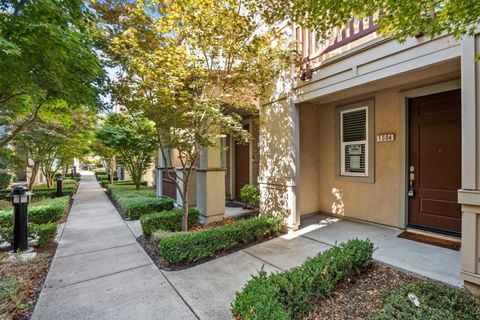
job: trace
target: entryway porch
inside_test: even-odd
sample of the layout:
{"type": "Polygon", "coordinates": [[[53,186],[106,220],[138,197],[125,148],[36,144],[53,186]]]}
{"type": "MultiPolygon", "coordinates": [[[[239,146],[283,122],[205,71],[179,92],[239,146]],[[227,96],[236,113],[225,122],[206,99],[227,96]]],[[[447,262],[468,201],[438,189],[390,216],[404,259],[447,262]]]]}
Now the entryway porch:
{"type": "Polygon", "coordinates": [[[460,276],[461,264],[461,256],[460,251],[440,247],[405,239],[397,237],[404,231],[401,229],[351,220],[343,219],[323,214],[313,214],[302,218],[299,230],[293,233],[293,237],[300,236],[330,245],[334,245],[354,238],[363,239],[370,239],[377,247],[373,257],[379,261],[399,269],[410,272],[458,287],[463,286],[463,281],[460,276]]]}

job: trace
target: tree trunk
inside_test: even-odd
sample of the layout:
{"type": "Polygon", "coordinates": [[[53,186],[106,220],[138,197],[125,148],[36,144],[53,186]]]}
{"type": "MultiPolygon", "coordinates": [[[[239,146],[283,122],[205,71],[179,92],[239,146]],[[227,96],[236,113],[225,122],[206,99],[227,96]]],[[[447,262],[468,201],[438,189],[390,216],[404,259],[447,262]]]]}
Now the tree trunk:
{"type": "Polygon", "coordinates": [[[31,168],[31,175],[28,186],[29,190],[32,191],[34,183],[35,183],[35,179],[38,173],[40,165],[39,161],[34,161],[34,165],[31,168]]]}
{"type": "Polygon", "coordinates": [[[188,195],[189,187],[188,189],[189,181],[189,177],[185,176],[184,186],[182,194],[183,215],[182,222],[182,231],[186,232],[188,229],[189,208],[188,199],[188,195]]]}

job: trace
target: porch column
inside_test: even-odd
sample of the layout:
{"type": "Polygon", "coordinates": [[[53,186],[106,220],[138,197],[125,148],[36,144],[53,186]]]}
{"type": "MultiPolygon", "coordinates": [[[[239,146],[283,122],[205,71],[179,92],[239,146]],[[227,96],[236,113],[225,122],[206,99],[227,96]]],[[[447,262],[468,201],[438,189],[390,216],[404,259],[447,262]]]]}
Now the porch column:
{"type": "Polygon", "coordinates": [[[171,152],[166,148],[158,148],[158,165],[156,169],[156,177],[157,181],[156,185],[157,197],[161,197],[164,195],[163,192],[163,170],[166,168],[171,166],[171,152]],[[166,158],[169,163],[165,163],[165,158],[166,158]]]}
{"type": "MultiPolygon", "coordinates": [[[[200,165],[197,171],[197,187],[196,196],[197,208],[201,214],[201,223],[208,223],[222,220],[225,212],[225,169],[221,168],[221,156],[219,148],[209,147],[201,150],[200,159],[200,165]]],[[[217,140],[218,146],[220,146],[220,139],[217,140]]]]}
{"type": "Polygon", "coordinates": [[[299,119],[298,108],[290,95],[282,99],[262,106],[260,112],[260,120],[262,124],[260,128],[259,147],[260,145],[259,184],[261,197],[260,202],[260,213],[265,214],[273,214],[283,217],[285,229],[296,230],[300,224],[298,189],[300,175],[299,129],[299,119]]]}
{"type": "MultiPolygon", "coordinates": [[[[192,170],[189,183],[188,200],[189,207],[190,206],[195,206],[196,204],[196,170],[192,170]]],[[[176,171],[177,183],[182,191],[183,193],[184,187],[183,180],[184,176],[184,172],[182,168],[177,168],[176,171]]],[[[183,206],[181,194],[177,187],[176,194],[176,203],[177,205],[182,207],[183,206]]]]}
{"type": "Polygon", "coordinates": [[[479,153],[480,149],[480,63],[475,61],[475,55],[480,54],[480,29],[477,29],[477,33],[471,37],[466,37],[462,39],[462,59],[461,63],[462,83],[462,188],[458,193],[458,201],[462,206],[462,232],[461,267],[462,265],[461,275],[465,282],[465,286],[473,291],[480,292],[480,157],[479,153]]]}

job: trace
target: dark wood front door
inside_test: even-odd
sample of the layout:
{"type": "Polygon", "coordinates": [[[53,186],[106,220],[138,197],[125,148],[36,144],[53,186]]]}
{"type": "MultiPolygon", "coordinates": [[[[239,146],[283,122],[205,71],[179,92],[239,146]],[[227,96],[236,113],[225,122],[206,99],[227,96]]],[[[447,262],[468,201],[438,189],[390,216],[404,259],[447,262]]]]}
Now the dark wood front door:
{"type": "MultiPolygon", "coordinates": [[[[249,183],[249,159],[250,161],[249,152],[249,143],[241,144],[236,143],[235,146],[235,196],[238,199],[240,199],[240,191],[242,187],[249,183]]],[[[243,129],[249,131],[249,125],[245,125],[243,129]]]]}
{"type": "Polygon", "coordinates": [[[163,176],[162,174],[163,180],[163,195],[171,198],[175,200],[176,200],[177,191],[176,186],[175,180],[176,178],[176,174],[174,170],[170,170],[170,175],[168,175],[167,169],[163,169],[163,176]]]}
{"type": "Polygon", "coordinates": [[[409,140],[409,184],[412,179],[413,195],[409,193],[409,216],[408,221],[410,226],[432,229],[441,232],[455,234],[461,234],[461,208],[457,200],[457,191],[461,186],[461,90],[456,90],[417,98],[410,100],[409,113],[410,117],[409,140]]]}

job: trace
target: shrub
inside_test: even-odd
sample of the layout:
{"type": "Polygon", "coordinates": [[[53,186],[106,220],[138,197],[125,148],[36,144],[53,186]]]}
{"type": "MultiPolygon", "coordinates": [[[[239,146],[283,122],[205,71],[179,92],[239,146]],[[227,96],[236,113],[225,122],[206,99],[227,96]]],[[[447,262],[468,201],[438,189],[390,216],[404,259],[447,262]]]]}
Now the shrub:
{"type": "Polygon", "coordinates": [[[51,199],[47,199],[37,204],[33,204],[28,213],[29,218],[29,222],[37,224],[44,224],[59,221],[63,216],[68,206],[69,197],[60,197],[62,198],[51,199]]]}
{"type": "MultiPolygon", "coordinates": [[[[119,180],[114,183],[114,185],[122,186],[120,185],[129,185],[134,186],[134,184],[133,180],[119,180]]],[[[143,186],[148,186],[148,182],[146,181],[141,181],[140,185],[143,186]]]]}
{"type": "MultiPolygon", "coordinates": [[[[172,231],[181,231],[182,228],[183,210],[172,210],[170,211],[157,212],[141,216],[140,219],[141,224],[144,235],[149,236],[155,231],[159,230],[172,231]]],[[[195,208],[190,208],[188,218],[188,226],[190,227],[196,224],[198,224],[200,216],[199,211],[195,208]]]]}
{"type": "MultiPolygon", "coordinates": [[[[35,190],[33,192],[33,199],[53,198],[57,197],[56,190],[56,189],[51,188],[53,189],[35,190]]],[[[69,188],[63,188],[63,192],[61,197],[65,197],[67,196],[71,197],[75,193],[75,189],[69,188]]]]}
{"type": "Polygon", "coordinates": [[[155,212],[172,210],[174,206],[174,200],[169,198],[135,197],[137,198],[131,198],[123,201],[126,214],[133,219],[139,219],[143,215],[149,214],[155,212]]]}
{"type": "Polygon", "coordinates": [[[249,219],[241,220],[229,225],[205,229],[199,231],[173,235],[160,240],[158,245],[159,253],[168,263],[173,264],[188,262],[194,262],[206,258],[213,257],[218,253],[230,249],[239,244],[245,244],[268,237],[279,232],[281,228],[281,218],[270,216],[261,216],[249,219]]]}
{"type": "Polygon", "coordinates": [[[38,236],[38,241],[37,243],[39,247],[43,248],[54,240],[56,235],[59,224],[54,222],[51,223],[35,225],[35,231],[37,238],[38,236]]]}
{"type": "Polygon", "coordinates": [[[108,175],[106,174],[102,175],[104,174],[100,175],[101,174],[97,175],[96,176],[97,180],[101,181],[102,180],[107,180],[108,182],[108,175]]]}
{"type": "MultiPolygon", "coordinates": [[[[44,224],[36,225],[38,224],[28,223],[28,238],[37,238],[37,243],[39,247],[44,247],[49,243],[54,240],[58,226],[58,223],[52,223],[44,224]]],[[[0,227],[0,236],[1,240],[9,243],[13,245],[13,225],[5,227],[0,227]]]]}
{"type": "Polygon", "coordinates": [[[235,318],[264,320],[269,319],[297,319],[301,317],[315,306],[315,299],[326,297],[340,281],[351,275],[358,275],[366,267],[371,264],[374,247],[373,243],[368,240],[364,241],[355,239],[334,247],[306,261],[298,267],[279,273],[268,274],[262,270],[247,283],[241,291],[236,293],[236,297],[232,305],[232,314],[235,318]]]}
{"type": "Polygon", "coordinates": [[[12,221],[12,225],[0,227],[0,237],[2,241],[7,242],[11,244],[13,244],[13,223],[12,221]]]}
{"type": "Polygon", "coordinates": [[[174,203],[173,199],[167,198],[156,198],[156,191],[150,188],[143,188],[136,190],[134,186],[128,185],[109,185],[108,188],[111,196],[114,201],[120,208],[123,212],[133,219],[137,219],[142,215],[156,212],[172,210],[174,203]]]}
{"type": "Polygon", "coordinates": [[[241,199],[247,203],[250,207],[257,208],[259,207],[260,195],[259,188],[255,186],[246,184],[248,185],[243,186],[240,191],[241,199]]]}
{"type": "Polygon", "coordinates": [[[473,295],[465,289],[457,289],[444,285],[431,282],[424,283],[402,284],[387,293],[383,300],[381,309],[368,318],[372,320],[401,319],[411,319],[415,320],[426,319],[480,319],[480,308],[478,303],[473,295]],[[411,292],[417,297],[420,303],[418,307],[413,304],[408,297],[411,292]]]}
{"type": "Polygon", "coordinates": [[[7,173],[3,172],[1,172],[0,175],[0,189],[5,189],[9,186],[11,179],[11,175],[7,173]]]}
{"type": "MultiPolygon", "coordinates": [[[[56,222],[62,218],[65,211],[68,206],[69,197],[59,197],[61,198],[49,199],[44,199],[38,202],[30,203],[28,212],[29,222],[36,224],[41,224],[53,222],[56,222]]],[[[8,227],[13,226],[13,209],[8,209],[0,211],[0,227],[8,227]]]]}
{"type": "Polygon", "coordinates": [[[11,191],[7,189],[0,189],[0,200],[5,200],[9,199],[9,197],[11,193],[11,191]]]}
{"type": "Polygon", "coordinates": [[[11,209],[6,209],[8,210],[4,210],[0,211],[0,227],[5,227],[13,225],[13,213],[11,209]]]}

